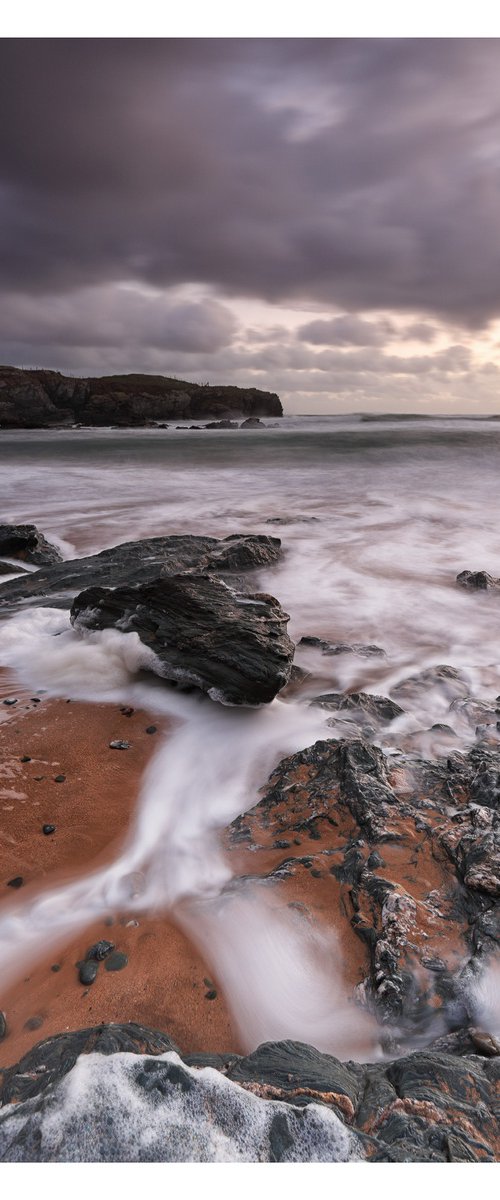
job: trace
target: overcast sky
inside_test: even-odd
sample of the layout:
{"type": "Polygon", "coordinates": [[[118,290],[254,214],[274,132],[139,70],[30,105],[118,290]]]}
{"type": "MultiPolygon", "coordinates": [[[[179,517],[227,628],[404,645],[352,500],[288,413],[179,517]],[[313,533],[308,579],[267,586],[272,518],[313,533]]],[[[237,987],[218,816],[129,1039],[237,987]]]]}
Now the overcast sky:
{"type": "Polygon", "coordinates": [[[374,410],[500,411],[500,40],[270,40],[5,40],[0,47],[0,361],[23,366],[45,366],[80,374],[144,371],[215,383],[234,383],[278,391],[288,412],[374,410]]]}

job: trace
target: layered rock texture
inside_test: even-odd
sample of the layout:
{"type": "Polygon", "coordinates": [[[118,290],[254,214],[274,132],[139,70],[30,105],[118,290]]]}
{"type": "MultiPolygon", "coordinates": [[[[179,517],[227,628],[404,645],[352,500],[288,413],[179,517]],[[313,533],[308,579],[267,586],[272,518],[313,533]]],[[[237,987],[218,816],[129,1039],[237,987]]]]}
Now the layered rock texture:
{"type": "Polygon", "coordinates": [[[197,687],[224,704],[252,706],[270,702],[290,678],[294,647],[286,632],[288,617],[274,597],[262,594],[241,596],[212,575],[170,575],[149,584],[132,587],[90,588],[76,597],[71,609],[71,622],[78,631],[118,629],[125,633],[135,632],[153,655],[148,665],[155,674],[182,687],[197,687]]]}
{"type": "Polygon", "coordinates": [[[44,428],[75,423],[94,426],[120,425],[130,427],[171,419],[278,417],[284,415],[278,395],[253,388],[200,385],[162,376],[129,374],[96,378],[72,378],[49,370],[27,370],[0,366],[0,426],[6,428],[44,428]]]}
{"type": "Polygon", "coordinates": [[[500,1059],[481,1054],[471,1042],[461,1046],[451,1038],[438,1048],[377,1064],[344,1063],[301,1042],[268,1042],[246,1057],[231,1054],[186,1056],[184,1061],[167,1035],[132,1024],[95,1027],[43,1041],[3,1075],[0,1120],[0,1160],[5,1162],[96,1161],[190,1161],[323,1162],[367,1160],[374,1162],[490,1162],[498,1160],[500,1137],[496,1112],[500,1074],[500,1059]]]}

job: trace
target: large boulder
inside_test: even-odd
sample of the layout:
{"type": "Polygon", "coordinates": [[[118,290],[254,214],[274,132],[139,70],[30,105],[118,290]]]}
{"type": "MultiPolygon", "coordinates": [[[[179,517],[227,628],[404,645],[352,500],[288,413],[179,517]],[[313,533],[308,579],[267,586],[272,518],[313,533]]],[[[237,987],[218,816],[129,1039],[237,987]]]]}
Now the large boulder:
{"type": "Polygon", "coordinates": [[[154,653],[147,665],[157,675],[184,688],[197,687],[224,704],[253,706],[270,702],[287,682],[291,672],[294,646],[286,632],[288,617],[274,597],[267,595],[239,595],[214,576],[178,574],[141,585],[112,588],[89,588],[76,597],[71,608],[71,623],[81,632],[116,628],[124,632],[136,632],[145,646],[154,653]]]}
{"type": "Polygon", "coordinates": [[[44,536],[35,525],[19,525],[1,524],[0,529],[0,555],[17,559],[38,566],[55,564],[62,561],[62,557],[58,549],[47,541],[44,536]]]}
{"type": "Polygon", "coordinates": [[[185,572],[220,574],[234,574],[275,564],[281,554],[281,543],[279,538],[262,535],[231,535],[221,540],[211,537],[191,535],[174,535],[127,542],[87,557],[59,562],[24,578],[11,580],[0,586],[0,603],[13,604],[34,598],[38,604],[53,604],[73,598],[77,592],[92,586],[114,587],[122,585],[150,582],[162,576],[185,572]]]}

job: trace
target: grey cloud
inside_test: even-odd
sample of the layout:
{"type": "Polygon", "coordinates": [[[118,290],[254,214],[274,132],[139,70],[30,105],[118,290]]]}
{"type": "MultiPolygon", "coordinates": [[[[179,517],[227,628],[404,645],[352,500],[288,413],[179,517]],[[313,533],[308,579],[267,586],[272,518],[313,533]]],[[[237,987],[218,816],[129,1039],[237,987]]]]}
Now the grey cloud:
{"type": "Polygon", "coordinates": [[[500,168],[497,151],[500,108],[500,42],[495,39],[250,40],[4,40],[0,50],[0,101],[4,118],[0,135],[0,256],[3,286],[15,292],[75,294],[76,289],[132,280],[162,289],[194,280],[225,294],[256,296],[271,302],[310,302],[352,311],[387,310],[437,315],[473,327],[482,325],[500,310],[500,168]]]}
{"type": "Polygon", "coordinates": [[[299,340],[319,345],[360,346],[379,346],[384,344],[395,331],[395,325],[388,320],[369,321],[353,314],[347,314],[327,320],[319,319],[300,326],[296,334],[299,340]]]}

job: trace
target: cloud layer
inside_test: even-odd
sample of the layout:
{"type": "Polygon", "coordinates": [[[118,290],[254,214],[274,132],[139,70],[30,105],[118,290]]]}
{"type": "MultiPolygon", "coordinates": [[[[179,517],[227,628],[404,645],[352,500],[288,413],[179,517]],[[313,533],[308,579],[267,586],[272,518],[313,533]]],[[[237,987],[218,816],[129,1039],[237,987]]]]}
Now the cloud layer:
{"type": "MultiPolygon", "coordinates": [[[[500,315],[500,42],[496,40],[179,40],[35,40],[5,41],[0,49],[0,101],[4,115],[0,135],[0,352],[4,361],[40,362],[80,370],[106,365],[206,373],[206,359],[224,371],[266,370],[266,330],[245,328],[244,303],[268,305],[272,346],[285,351],[303,355],[301,370],[324,371],[325,353],[344,352],[342,370],[365,370],[353,354],[369,351],[376,372],[385,346],[390,357],[404,321],[405,338],[431,358],[444,351],[435,330],[448,330],[448,345],[465,343],[500,315]],[[319,357],[310,369],[307,354],[319,357]]],[[[330,371],[341,370],[334,355],[330,371]]],[[[442,358],[432,368],[443,372],[442,358]]]]}

